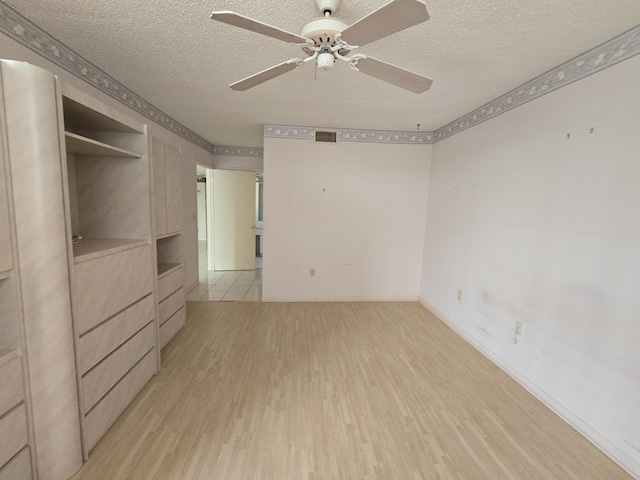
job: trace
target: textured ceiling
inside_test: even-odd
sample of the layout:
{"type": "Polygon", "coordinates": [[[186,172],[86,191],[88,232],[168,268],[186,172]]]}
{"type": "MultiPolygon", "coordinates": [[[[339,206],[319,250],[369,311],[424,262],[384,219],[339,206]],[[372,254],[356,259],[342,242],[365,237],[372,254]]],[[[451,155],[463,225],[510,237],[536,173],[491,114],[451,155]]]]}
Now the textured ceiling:
{"type": "MultiPolygon", "coordinates": [[[[316,13],[314,0],[186,0],[182,1],[150,0],[6,0],[14,9],[149,102],[213,144],[252,147],[262,147],[263,124],[304,125],[383,130],[414,130],[419,123],[422,130],[435,130],[529,80],[635,26],[640,24],[640,0],[610,0],[606,3],[583,0],[426,0],[430,21],[363,47],[360,52],[434,78],[432,89],[418,96],[351,70],[347,64],[337,63],[333,71],[319,72],[310,64],[243,93],[229,90],[228,84],[288,59],[300,56],[300,48],[208,19],[212,10],[231,10],[297,34],[316,13]]],[[[350,24],[384,4],[387,0],[344,0],[336,15],[350,24]]]]}

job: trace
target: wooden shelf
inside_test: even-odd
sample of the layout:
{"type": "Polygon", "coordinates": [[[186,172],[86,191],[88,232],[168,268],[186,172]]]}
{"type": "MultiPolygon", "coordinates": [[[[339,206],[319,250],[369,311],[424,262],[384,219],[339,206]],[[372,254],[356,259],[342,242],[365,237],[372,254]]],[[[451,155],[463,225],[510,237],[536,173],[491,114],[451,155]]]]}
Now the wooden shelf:
{"type": "Polygon", "coordinates": [[[67,151],[69,153],[84,155],[107,156],[127,158],[140,158],[141,156],[132,152],[119,148],[69,132],[65,132],[65,136],[67,151]]]}
{"type": "Polygon", "coordinates": [[[179,235],[183,234],[182,230],[174,232],[156,235],[156,239],[158,240],[176,236],[179,235]]]}
{"type": "Polygon", "coordinates": [[[158,271],[158,278],[160,278],[166,276],[182,267],[184,265],[181,263],[158,263],[157,267],[158,271]]]}
{"type": "Polygon", "coordinates": [[[145,239],[83,239],[73,244],[74,262],[76,264],[84,262],[108,255],[121,252],[141,246],[148,245],[149,241],[145,239]]]}

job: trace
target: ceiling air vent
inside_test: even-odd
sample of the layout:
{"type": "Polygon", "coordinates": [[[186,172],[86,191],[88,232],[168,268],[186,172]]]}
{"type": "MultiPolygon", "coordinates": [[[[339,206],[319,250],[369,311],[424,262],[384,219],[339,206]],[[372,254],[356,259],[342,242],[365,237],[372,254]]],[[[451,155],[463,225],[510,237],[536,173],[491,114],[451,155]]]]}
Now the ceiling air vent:
{"type": "Polygon", "coordinates": [[[337,132],[333,131],[325,131],[315,130],[315,142],[322,143],[337,143],[337,132]]]}

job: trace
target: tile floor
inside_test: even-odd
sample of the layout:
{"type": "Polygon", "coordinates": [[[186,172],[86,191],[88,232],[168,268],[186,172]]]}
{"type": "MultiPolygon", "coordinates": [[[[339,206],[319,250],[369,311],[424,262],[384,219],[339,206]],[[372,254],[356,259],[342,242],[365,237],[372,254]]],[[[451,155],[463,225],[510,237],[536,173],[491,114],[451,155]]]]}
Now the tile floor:
{"type": "Polygon", "coordinates": [[[206,276],[200,279],[199,284],[186,294],[186,300],[215,301],[260,301],[262,293],[262,269],[257,269],[248,271],[212,271],[206,276]]]}

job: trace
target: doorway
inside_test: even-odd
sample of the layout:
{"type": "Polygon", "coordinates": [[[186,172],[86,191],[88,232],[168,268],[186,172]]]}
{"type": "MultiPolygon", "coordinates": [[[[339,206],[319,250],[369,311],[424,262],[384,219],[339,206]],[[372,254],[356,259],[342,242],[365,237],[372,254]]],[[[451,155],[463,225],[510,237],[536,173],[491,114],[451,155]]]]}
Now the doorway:
{"type": "Polygon", "coordinates": [[[261,300],[262,288],[263,177],[262,173],[212,169],[198,165],[197,180],[197,188],[199,284],[187,294],[187,300],[261,300]]]}
{"type": "Polygon", "coordinates": [[[198,278],[203,279],[208,275],[210,267],[209,259],[208,226],[209,226],[208,215],[209,211],[207,203],[207,168],[197,164],[196,188],[197,194],[197,228],[198,250],[198,278]]]}

